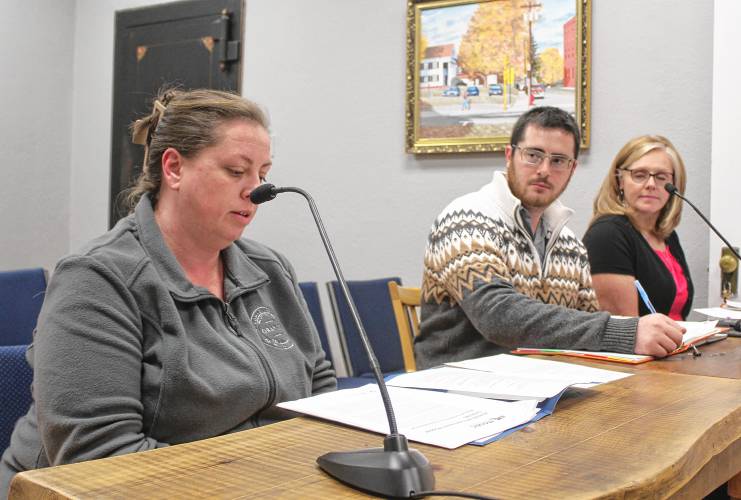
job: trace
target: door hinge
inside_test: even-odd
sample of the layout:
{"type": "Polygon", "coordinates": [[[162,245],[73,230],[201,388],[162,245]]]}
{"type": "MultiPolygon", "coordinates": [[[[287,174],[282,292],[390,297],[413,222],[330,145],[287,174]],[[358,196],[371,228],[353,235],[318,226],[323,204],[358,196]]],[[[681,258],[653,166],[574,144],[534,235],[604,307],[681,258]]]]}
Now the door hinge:
{"type": "Polygon", "coordinates": [[[220,25],[219,48],[219,58],[220,68],[222,71],[226,71],[228,64],[239,60],[240,44],[240,40],[229,40],[230,30],[231,13],[224,9],[220,14],[218,21],[220,25]]]}

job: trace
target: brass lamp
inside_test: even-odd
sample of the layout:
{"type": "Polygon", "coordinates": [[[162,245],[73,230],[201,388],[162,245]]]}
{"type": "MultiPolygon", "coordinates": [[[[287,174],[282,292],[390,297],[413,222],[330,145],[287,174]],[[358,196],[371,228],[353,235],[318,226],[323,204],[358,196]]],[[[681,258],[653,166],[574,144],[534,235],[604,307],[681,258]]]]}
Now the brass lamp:
{"type": "Polygon", "coordinates": [[[739,262],[738,260],[729,247],[722,247],[721,256],[719,263],[721,271],[721,294],[724,304],[728,298],[737,296],[738,290],[738,272],[739,262]]]}

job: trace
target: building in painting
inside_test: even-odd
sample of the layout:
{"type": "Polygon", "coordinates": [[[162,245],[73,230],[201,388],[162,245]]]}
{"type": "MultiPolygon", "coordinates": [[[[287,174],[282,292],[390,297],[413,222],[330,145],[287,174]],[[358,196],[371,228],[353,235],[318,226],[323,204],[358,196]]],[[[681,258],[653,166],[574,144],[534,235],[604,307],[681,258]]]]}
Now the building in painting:
{"type": "Polygon", "coordinates": [[[577,28],[576,17],[573,17],[563,25],[563,31],[564,64],[563,87],[575,87],[577,80],[577,41],[576,30],[577,28]]]}
{"type": "Polygon", "coordinates": [[[433,88],[446,87],[451,85],[453,79],[457,74],[456,52],[454,44],[439,45],[427,47],[423,58],[420,63],[420,88],[433,88]]]}

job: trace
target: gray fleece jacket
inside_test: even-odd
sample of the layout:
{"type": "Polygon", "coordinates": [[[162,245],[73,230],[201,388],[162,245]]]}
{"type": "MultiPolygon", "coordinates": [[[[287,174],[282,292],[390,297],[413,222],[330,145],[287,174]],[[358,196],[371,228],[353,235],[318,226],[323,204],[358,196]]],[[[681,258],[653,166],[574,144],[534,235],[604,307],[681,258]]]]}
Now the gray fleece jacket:
{"type": "Polygon", "coordinates": [[[33,343],[26,356],[34,369],[33,403],[27,415],[20,419],[0,465],[0,498],[5,498],[11,477],[19,471],[152,449],[253,428],[281,417],[274,404],[336,389],[336,379],[323,350],[290,265],[281,255],[258,243],[242,239],[223,250],[225,302],[189,281],[165,243],[155,221],[150,199],[144,196],[131,215],[120,221],[112,230],[88,244],[80,253],[65,257],[58,264],[49,285],[33,343]]]}
{"type": "Polygon", "coordinates": [[[414,347],[418,367],[425,368],[443,363],[505,352],[517,347],[541,347],[632,352],[634,348],[637,318],[617,319],[604,312],[596,312],[598,304],[592,286],[586,249],[565,224],[573,212],[557,200],[546,209],[541,219],[548,238],[544,261],[540,260],[535,245],[520,216],[521,201],[510,192],[504,172],[495,172],[493,180],[478,191],[458,198],[445,208],[433,224],[425,253],[420,332],[414,347]]]}

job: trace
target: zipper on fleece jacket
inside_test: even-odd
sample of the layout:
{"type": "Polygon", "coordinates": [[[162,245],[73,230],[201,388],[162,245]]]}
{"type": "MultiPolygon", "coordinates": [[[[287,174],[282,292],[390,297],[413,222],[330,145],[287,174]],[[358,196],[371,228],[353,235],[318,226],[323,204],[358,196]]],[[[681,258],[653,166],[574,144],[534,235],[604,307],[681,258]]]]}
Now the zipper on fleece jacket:
{"type": "Polygon", "coordinates": [[[276,387],[275,376],[271,368],[267,359],[256,344],[252,340],[241,334],[238,327],[237,321],[230,311],[228,302],[223,302],[223,310],[227,328],[236,336],[242,339],[245,343],[251,347],[256,354],[266,374],[268,381],[269,390],[267,403],[254,414],[252,419],[256,427],[259,420],[259,414],[263,411],[271,407],[274,403],[276,395],[276,387]]]}
{"type": "Polygon", "coordinates": [[[545,273],[549,251],[552,246],[550,238],[546,246],[546,250],[542,261],[541,261],[532,237],[525,227],[519,213],[519,206],[516,206],[513,216],[514,224],[517,230],[526,240],[534,259],[538,260],[539,277],[541,281],[545,273]]]}
{"type": "Polygon", "coordinates": [[[566,223],[566,220],[560,222],[551,233],[551,236],[548,240],[545,251],[544,256],[541,262],[532,237],[526,229],[519,215],[517,206],[513,215],[515,226],[522,234],[526,239],[534,257],[538,258],[540,265],[539,267],[540,271],[539,278],[542,280],[545,275],[547,275],[547,270],[551,251],[553,248],[557,239],[566,223]]]}

